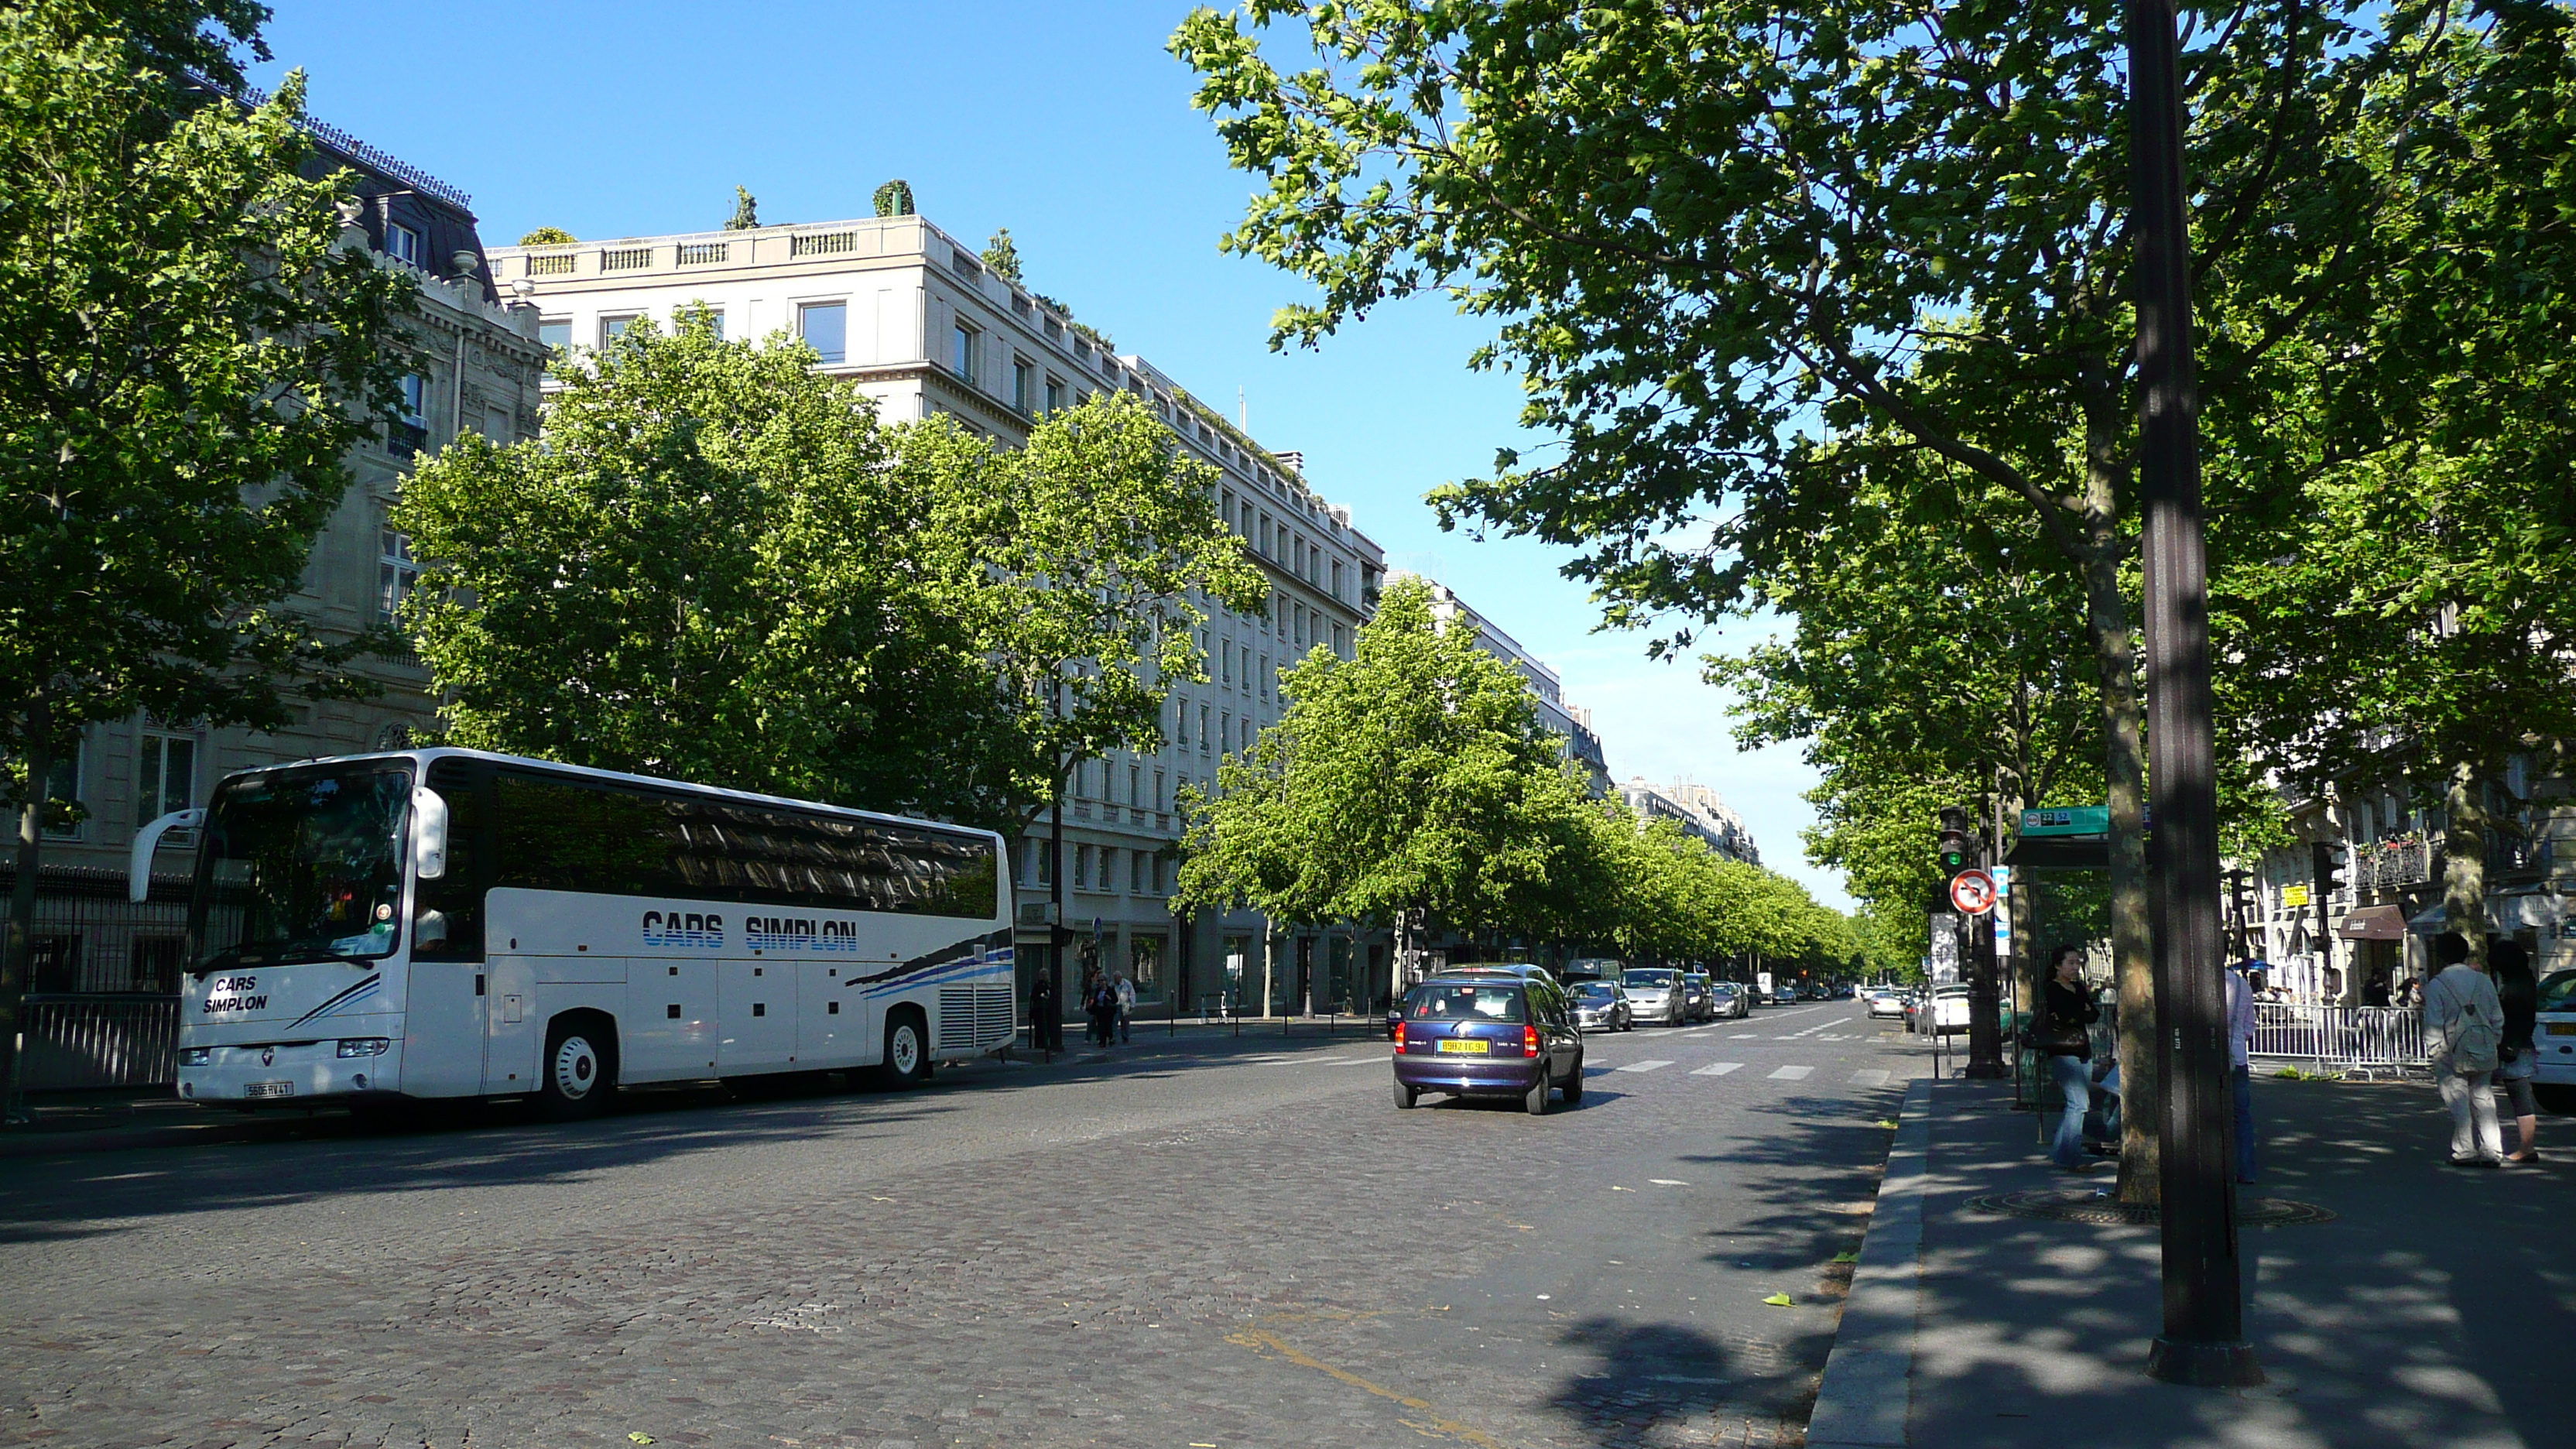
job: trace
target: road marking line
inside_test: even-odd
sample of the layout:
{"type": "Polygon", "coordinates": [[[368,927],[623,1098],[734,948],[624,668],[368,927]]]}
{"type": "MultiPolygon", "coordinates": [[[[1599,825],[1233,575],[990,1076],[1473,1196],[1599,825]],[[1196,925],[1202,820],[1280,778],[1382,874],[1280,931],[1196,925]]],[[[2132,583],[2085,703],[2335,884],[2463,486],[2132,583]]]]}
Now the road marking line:
{"type": "Polygon", "coordinates": [[[1781,1067],[1769,1074],[1769,1079],[1778,1080],[1803,1080],[1811,1074],[1813,1067],[1802,1065],[1790,1065],[1781,1067]]]}
{"type": "Polygon", "coordinates": [[[1387,1060],[1392,1053],[1384,1054],[1371,1054],[1363,1056],[1349,1056],[1323,1059],[1322,1064],[1338,1066],[1379,1062],[1387,1060]]]}
{"type": "Polygon", "coordinates": [[[1839,1023],[1828,1021],[1806,1028],[1782,1038],[1784,1040],[1794,1040],[1803,1038],[1824,1030],[1828,1027],[1839,1023]]]}
{"type": "Polygon", "coordinates": [[[1617,1067],[1612,1070],[1622,1072],[1650,1072],[1673,1064],[1671,1060],[1649,1059],[1617,1067]]]}
{"type": "Polygon", "coordinates": [[[1744,1064],[1737,1062],[1717,1062],[1692,1071],[1690,1075],[1703,1075],[1722,1076],[1741,1068],[1744,1064]]]}
{"type": "Polygon", "coordinates": [[[1763,1039],[1757,1034],[1737,1034],[1726,1038],[1731,1041],[1746,1041],[1763,1039]]]}
{"type": "Polygon", "coordinates": [[[1684,1181],[1668,1179],[1649,1179],[1650,1185],[1685,1186],[1691,1185],[1684,1181]]]}
{"type": "Polygon", "coordinates": [[[1866,1069],[1854,1072],[1851,1078],[1851,1084],[1866,1087],[1880,1087],[1886,1085],[1892,1075],[1888,1070],[1878,1069],[1866,1069]]]}
{"type": "Polygon", "coordinates": [[[1428,1427],[1486,1449],[1504,1449],[1502,1442],[1469,1425],[1441,1416],[1431,1403],[1375,1383],[1306,1354],[1275,1335],[1258,1329],[1227,1336],[1227,1341],[1267,1356],[1273,1355],[1295,1365],[1320,1372],[1341,1383],[1428,1414],[1428,1427]]]}

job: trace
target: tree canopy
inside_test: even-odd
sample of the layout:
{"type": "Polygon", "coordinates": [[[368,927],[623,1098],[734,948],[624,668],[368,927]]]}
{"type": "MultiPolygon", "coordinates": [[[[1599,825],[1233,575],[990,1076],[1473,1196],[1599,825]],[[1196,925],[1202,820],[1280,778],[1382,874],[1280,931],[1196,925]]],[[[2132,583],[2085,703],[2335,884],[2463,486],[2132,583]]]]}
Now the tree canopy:
{"type": "Polygon", "coordinates": [[[811,349],[783,337],[725,341],[702,313],[684,312],[673,334],[644,323],[567,369],[543,438],[505,447],[463,438],[416,474],[393,516],[427,566],[404,617],[439,685],[452,739],[576,762],[1020,830],[1079,761],[1118,748],[1155,748],[1168,682],[1196,674],[1196,596],[1259,608],[1263,584],[1217,516],[1203,470],[1181,459],[1171,434],[1134,399],[1107,398],[1042,419],[1025,448],[1002,448],[940,418],[888,428],[847,380],[816,373],[811,349]]]}
{"type": "Polygon", "coordinates": [[[290,698],[365,692],[339,669],[365,641],[327,640],[284,605],[300,584],[311,545],[350,483],[343,457],[391,416],[406,358],[398,328],[414,284],[343,238],[344,175],[310,176],[299,72],[258,108],[236,103],[242,50],[260,56],[261,5],[150,0],[38,0],[0,10],[0,326],[12,359],[0,381],[0,792],[19,814],[16,888],[0,970],[0,1090],[13,1069],[16,1003],[26,979],[50,763],[86,724],[147,711],[165,720],[282,725],[290,698]]]}

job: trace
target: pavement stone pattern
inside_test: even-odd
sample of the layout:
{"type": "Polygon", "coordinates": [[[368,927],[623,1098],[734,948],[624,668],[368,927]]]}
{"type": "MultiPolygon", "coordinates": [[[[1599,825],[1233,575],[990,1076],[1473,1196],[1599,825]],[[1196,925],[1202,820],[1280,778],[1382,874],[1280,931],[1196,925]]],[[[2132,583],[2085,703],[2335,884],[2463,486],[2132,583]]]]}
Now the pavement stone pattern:
{"type": "Polygon", "coordinates": [[[1856,1246],[1887,1134],[1875,1126],[1917,1070],[1908,1050],[1856,1029],[1843,1042],[1749,1042],[1668,1030],[1597,1039],[1586,1102],[1539,1120],[1500,1106],[1391,1107],[1381,1043],[1303,1039],[1225,1054],[1128,1055],[1094,1067],[959,1071],[928,1090],[724,1102],[668,1096],[602,1122],[562,1128],[482,1122],[306,1140],[17,1159],[0,1168],[0,1445],[396,1445],[430,1449],[593,1444],[932,1446],[1624,1445],[1795,1445],[1833,1330],[1836,1252],[1856,1246]],[[1654,1056],[1702,1066],[1722,1051],[1763,1071],[1611,1075],[1610,1066],[1654,1056]],[[1819,1067],[1807,1083],[1764,1075],[1792,1055],[1819,1067]],[[1853,1070],[1894,1068],[1892,1090],[1850,1086],[1853,1070]]]}

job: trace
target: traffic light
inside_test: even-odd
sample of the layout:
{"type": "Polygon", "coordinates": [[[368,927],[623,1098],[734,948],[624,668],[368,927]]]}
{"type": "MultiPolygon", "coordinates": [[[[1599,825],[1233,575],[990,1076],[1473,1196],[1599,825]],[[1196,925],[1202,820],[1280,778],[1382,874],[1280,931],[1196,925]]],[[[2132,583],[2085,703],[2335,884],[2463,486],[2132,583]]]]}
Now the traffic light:
{"type": "Polygon", "coordinates": [[[2325,902],[2343,882],[2341,876],[2343,849],[2334,842],[2311,842],[2312,880],[2313,896],[2321,910],[2325,902]]]}
{"type": "Polygon", "coordinates": [[[1968,813],[1964,808],[1953,807],[1942,809],[1936,859],[1945,877],[1953,877],[1977,865],[1975,836],[1968,813]]]}

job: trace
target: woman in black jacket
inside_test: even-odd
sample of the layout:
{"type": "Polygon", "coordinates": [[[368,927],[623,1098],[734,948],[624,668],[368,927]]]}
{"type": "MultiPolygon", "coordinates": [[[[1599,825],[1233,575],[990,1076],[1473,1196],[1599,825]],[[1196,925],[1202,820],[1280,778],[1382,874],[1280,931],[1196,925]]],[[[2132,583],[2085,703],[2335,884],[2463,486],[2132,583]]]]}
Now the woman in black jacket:
{"type": "Polygon", "coordinates": [[[2081,981],[2082,948],[2063,944],[2055,952],[2052,977],[2045,985],[2042,1012],[2032,1039],[2035,1049],[2046,1055],[2053,1076],[2064,1097],[2065,1105],[2052,1147],[2051,1158],[2061,1168],[2080,1171],[2084,1167],[2083,1128],[2091,1090],[2089,1027],[2099,1019],[2100,1010],[2081,981]]]}
{"type": "Polygon", "coordinates": [[[2503,1028],[2494,1082],[2506,1090],[2514,1108],[2520,1148],[2503,1159],[2506,1163],[2533,1163],[2541,1160],[2536,1147],[2537,1104],[2533,1084],[2537,1063],[2535,1042],[2537,998],[2536,984],[2527,949],[2515,941],[2500,938],[2489,945],[2489,961],[2503,1013],[2503,1028]]]}

